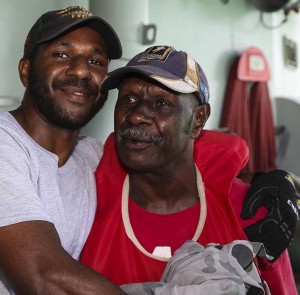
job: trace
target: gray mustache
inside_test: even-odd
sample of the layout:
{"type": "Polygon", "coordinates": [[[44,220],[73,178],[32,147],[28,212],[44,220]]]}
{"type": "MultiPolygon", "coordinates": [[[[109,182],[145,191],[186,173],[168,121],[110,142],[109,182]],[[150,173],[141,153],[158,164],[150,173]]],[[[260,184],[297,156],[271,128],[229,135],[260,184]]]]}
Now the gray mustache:
{"type": "Polygon", "coordinates": [[[123,128],[125,129],[120,129],[118,132],[118,136],[121,137],[130,137],[130,139],[142,141],[147,142],[151,142],[161,144],[163,140],[161,136],[159,135],[155,135],[149,134],[142,129],[138,128],[123,128]]]}

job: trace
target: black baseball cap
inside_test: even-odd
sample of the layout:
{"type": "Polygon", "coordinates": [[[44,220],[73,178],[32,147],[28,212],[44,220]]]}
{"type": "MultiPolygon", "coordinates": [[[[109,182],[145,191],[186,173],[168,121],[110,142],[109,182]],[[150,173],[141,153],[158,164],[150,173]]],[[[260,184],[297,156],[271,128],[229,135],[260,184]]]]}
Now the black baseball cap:
{"type": "Polygon", "coordinates": [[[63,34],[69,30],[75,27],[83,24],[92,28],[100,34],[104,39],[108,48],[108,55],[109,59],[119,59],[122,55],[122,47],[118,36],[114,29],[106,21],[99,17],[91,15],[93,14],[82,6],[71,6],[64,9],[51,11],[45,13],[38,19],[29,32],[24,47],[24,58],[28,58],[37,45],[50,41],[63,34]]]}
{"type": "Polygon", "coordinates": [[[200,65],[187,53],[183,51],[178,51],[170,46],[161,45],[151,47],[133,57],[125,66],[108,73],[102,84],[102,90],[107,91],[118,87],[123,80],[129,75],[134,73],[154,79],[168,88],[179,93],[195,93],[202,104],[203,103],[208,103],[210,94],[209,93],[209,88],[207,79],[200,65]]]}

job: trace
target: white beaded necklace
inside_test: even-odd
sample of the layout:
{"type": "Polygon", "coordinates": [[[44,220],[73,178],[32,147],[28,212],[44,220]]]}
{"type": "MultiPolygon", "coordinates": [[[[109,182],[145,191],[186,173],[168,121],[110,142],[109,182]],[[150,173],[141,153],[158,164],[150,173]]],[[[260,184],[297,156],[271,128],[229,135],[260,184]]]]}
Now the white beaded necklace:
{"type": "MultiPolygon", "coordinates": [[[[136,237],[132,228],[130,221],[128,208],[129,194],[129,176],[127,175],[125,179],[123,184],[122,197],[122,218],[126,233],[129,238],[140,251],[145,255],[154,259],[162,261],[168,261],[171,259],[152,254],[147,251],[140,243],[136,237]]],[[[203,229],[205,223],[207,212],[206,199],[205,195],[204,186],[200,172],[195,164],[196,169],[197,185],[198,194],[200,201],[200,212],[198,224],[196,230],[192,239],[194,242],[198,240],[203,229]]]]}

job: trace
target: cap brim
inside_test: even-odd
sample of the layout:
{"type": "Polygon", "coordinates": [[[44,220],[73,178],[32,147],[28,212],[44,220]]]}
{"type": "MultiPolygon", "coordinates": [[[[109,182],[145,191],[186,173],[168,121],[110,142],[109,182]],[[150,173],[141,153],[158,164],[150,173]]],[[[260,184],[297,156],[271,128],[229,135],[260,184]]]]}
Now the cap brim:
{"type": "Polygon", "coordinates": [[[181,78],[166,71],[160,68],[144,65],[138,66],[126,66],[122,68],[117,69],[109,73],[104,80],[101,87],[103,91],[107,91],[118,87],[125,78],[131,74],[139,74],[143,76],[148,77],[157,81],[168,88],[177,92],[182,93],[193,93],[198,91],[196,89],[187,83],[181,78]]]}
{"type": "Polygon", "coordinates": [[[72,28],[80,25],[85,23],[96,31],[102,36],[106,43],[108,48],[108,55],[110,59],[119,59],[122,55],[122,48],[120,40],[114,29],[107,22],[101,18],[96,16],[90,16],[92,17],[78,19],[77,21],[74,21],[67,25],[66,24],[62,25],[60,29],[56,27],[56,29],[54,33],[40,40],[39,43],[47,42],[61,35],[72,28]]]}

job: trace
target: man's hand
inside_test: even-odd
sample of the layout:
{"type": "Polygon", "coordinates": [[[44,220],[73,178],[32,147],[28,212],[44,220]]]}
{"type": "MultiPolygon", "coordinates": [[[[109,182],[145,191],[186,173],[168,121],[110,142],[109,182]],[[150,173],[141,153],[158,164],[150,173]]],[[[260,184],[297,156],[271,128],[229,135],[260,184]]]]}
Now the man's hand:
{"type": "Polygon", "coordinates": [[[268,209],[268,213],[265,218],[243,229],[244,230],[249,240],[254,241],[262,242],[264,245],[268,254],[274,257],[272,262],[276,260],[285,249],[291,244],[293,236],[299,216],[297,204],[297,198],[293,181],[289,174],[282,170],[274,170],[274,171],[263,173],[253,179],[252,184],[246,195],[243,205],[241,216],[244,219],[250,219],[255,215],[259,207],[264,206],[268,209]]]}

